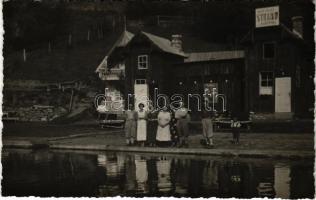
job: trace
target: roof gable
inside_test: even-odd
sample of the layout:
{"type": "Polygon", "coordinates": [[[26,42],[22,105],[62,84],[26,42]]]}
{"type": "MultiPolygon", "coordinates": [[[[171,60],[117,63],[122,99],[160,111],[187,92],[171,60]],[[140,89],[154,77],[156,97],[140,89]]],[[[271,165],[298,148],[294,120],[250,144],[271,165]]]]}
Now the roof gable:
{"type": "Polygon", "coordinates": [[[101,71],[106,69],[108,64],[108,59],[111,54],[116,48],[120,47],[124,47],[131,41],[134,36],[134,34],[126,30],[124,30],[124,31],[116,41],[114,44],[105,56],[102,61],[96,69],[95,72],[97,73],[101,71]]]}
{"type": "Polygon", "coordinates": [[[145,35],[148,39],[160,49],[165,52],[173,54],[184,57],[187,57],[185,53],[184,52],[179,50],[175,48],[171,45],[171,41],[165,38],[160,37],[146,32],[144,32],[142,30],[141,34],[145,35]]]}

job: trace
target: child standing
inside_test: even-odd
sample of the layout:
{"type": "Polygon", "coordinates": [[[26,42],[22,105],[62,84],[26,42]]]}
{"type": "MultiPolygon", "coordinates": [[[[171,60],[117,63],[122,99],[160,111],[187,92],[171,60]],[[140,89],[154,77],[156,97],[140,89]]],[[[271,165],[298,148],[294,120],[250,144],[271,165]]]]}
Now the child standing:
{"type": "Polygon", "coordinates": [[[231,141],[235,144],[239,144],[240,130],[241,124],[237,119],[235,116],[231,122],[231,125],[233,137],[233,141],[231,141]]]}

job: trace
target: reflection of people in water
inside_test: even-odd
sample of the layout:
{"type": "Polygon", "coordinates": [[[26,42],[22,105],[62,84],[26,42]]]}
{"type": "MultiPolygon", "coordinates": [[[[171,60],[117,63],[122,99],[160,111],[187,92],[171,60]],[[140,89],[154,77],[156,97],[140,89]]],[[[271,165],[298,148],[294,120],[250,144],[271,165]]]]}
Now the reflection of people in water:
{"type": "Polygon", "coordinates": [[[189,172],[190,160],[186,159],[174,159],[174,168],[177,170],[173,170],[172,176],[174,177],[176,184],[175,189],[175,193],[178,197],[180,195],[182,196],[186,195],[188,191],[188,187],[189,177],[188,178],[189,172]]]}
{"type": "Polygon", "coordinates": [[[137,192],[138,193],[146,193],[147,191],[147,185],[148,175],[147,166],[147,162],[146,160],[141,158],[140,156],[136,155],[135,156],[135,160],[136,174],[137,192]]]}
{"type": "Polygon", "coordinates": [[[203,170],[203,184],[205,188],[205,189],[210,190],[214,192],[218,190],[218,172],[217,163],[213,160],[208,160],[206,161],[205,162],[205,166],[203,170]]]}
{"type": "Polygon", "coordinates": [[[117,163],[118,171],[118,175],[123,174],[125,163],[126,158],[124,157],[126,157],[125,154],[121,153],[118,153],[117,156],[117,163]]]}
{"type": "Polygon", "coordinates": [[[220,164],[218,173],[219,193],[223,195],[223,197],[249,198],[253,196],[252,195],[250,191],[251,186],[249,178],[247,178],[247,173],[249,176],[249,168],[245,164],[235,161],[229,161],[224,164],[220,164]]]}
{"type": "Polygon", "coordinates": [[[156,196],[157,194],[158,189],[157,186],[158,179],[157,174],[156,159],[155,157],[147,160],[148,178],[148,184],[149,196],[156,196]]]}
{"type": "Polygon", "coordinates": [[[170,173],[171,171],[171,160],[163,157],[161,157],[156,163],[157,168],[158,182],[158,188],[159,192],[166,193],[170,192],[172,188],[170,173]]]}
{"type": "Polygon", "coordinates": [[[125,190],[127,194],[128,195],[132,195],[134,192],[136,188],[136,181],[135,183],[136,177],[136,173],[135,175],[136,170],[134,158],[134,156],[126,156],[125,174],[126,178],[125,190]]]}

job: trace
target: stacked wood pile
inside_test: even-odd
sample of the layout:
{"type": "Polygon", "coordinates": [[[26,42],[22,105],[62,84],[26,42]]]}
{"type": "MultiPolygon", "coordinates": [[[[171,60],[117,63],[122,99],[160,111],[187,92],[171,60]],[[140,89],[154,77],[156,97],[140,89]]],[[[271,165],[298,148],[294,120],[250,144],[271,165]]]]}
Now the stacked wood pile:
{"type": "Polygon", "coordinates": [[[15,109],[11,109],[14,110],[17,114],[18,119],[19,117],[19,121],[28,122],[48,122],[53,120],[57,118],[66,114],[67,112],[67,110],[62,107],[45,106],[41,105],[35,105],[31,107],[20,107],[15,109]]]}

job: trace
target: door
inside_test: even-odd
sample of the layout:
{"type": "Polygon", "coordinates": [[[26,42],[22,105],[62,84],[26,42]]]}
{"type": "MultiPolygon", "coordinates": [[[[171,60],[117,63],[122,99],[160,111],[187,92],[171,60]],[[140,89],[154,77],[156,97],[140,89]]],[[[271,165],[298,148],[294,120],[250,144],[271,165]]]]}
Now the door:
{"type": "Polygon", "coordinates": [[[275,78],[275,112],[281,112],[285,113],[286,112],[290,113],[291,111],[291,77],[283,77],[281,78],[275,78]]]}
{"type": "Polygon", "coordinates": [[[135,110],[137,110],[138,112],[139,108],[138,106],[141,102],[142,103],[145,105],[144,109],[147,110],[148,110],[148,106],[149,94],[148,84],[146,83],[146,79],[136,79],[135,82],[134,86],[135,104],[135,110]]]}

